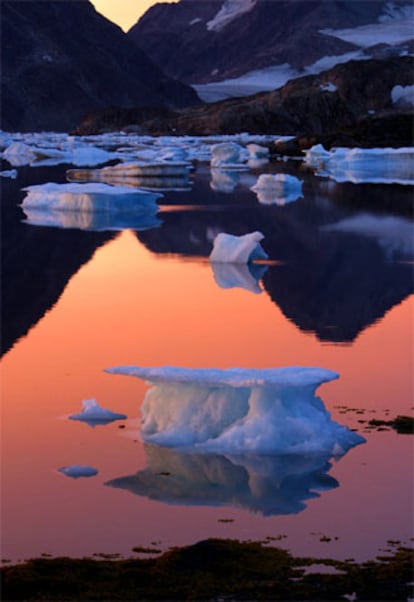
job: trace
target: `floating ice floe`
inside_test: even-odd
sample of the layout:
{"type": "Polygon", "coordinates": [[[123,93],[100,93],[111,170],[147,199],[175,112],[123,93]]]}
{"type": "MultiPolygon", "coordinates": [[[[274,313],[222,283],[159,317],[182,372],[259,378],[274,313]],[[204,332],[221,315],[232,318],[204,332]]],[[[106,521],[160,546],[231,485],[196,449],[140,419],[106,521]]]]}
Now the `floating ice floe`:
{"type": "Polygon", "coordinates": [[[326,152],[320,144],[308,150],[305,155],[305,163],[316,169],[317,175],[326,176],[338,182],[369,183],[396,183],[404,185],[414,185],[414,147],[390,148],[372,148],[368,149],[356,148],[352,149],[339,147],[326,152]]]}
{"type": "Polygon", "coordinates": [[[117,154],[101,149],[92,146],[74,147],[70,150],[64,150],[54,147],[29,145],[22,142],[15,142],[6,148],[2,155],[11,165],[16,167],[25,165],[42,166],[51,166],[66,163],[70,163],[81,166],[92,166],[97,165],[118,157],[117,154]]]}
{"type": "Polygon", "coordinates": [[[44,210],[51,209],[65,211],[100,212],[120,211],[149,212],[157,212],[158,208],[156,201],[162,194],[143,191],[120,186],[111,186],[103,183],[67,184],[46,183],[46,184],[30,186],[23,189],[27,194],[22,203],[23,208],[32,208],[44,210]]]}
{"type": "Polygon", "coordinates": [[[82,400],[83,410],[79,413],[70,415],[68,419],[86,422],[89,426],[93,427],[99,425],[105,425],[117,420],[124,420],[128,416],[100,407],[95,399],[82,400]]]}
{"type": "Polygon", "coordinates": [[[131,162],[119,163],[112,166],[107,166],[97,170],[69,170],[69,174],[73,179],[84,180],[95,180],[102,177],[107,180],[112,177],[114,178],[131,177],[188,177],[190,169],[189,163],[180,161],[173,161],[141,162],[135,161],[131,162]]]}
{"type": "Polygon", "coordinates": [[[188,369],[175,367],[145,368],[137,366],[122,366],[108,369],[108,373],[134,376],[154,384],[147,392],[141,408],[142,420],[141,434],[145,442],[199,453],[248,454],[300,454],[323,453],[339,456],[354,446],[365,441],[363,437],[332,420],[322,401],[314,395],[318,385],[338,378],[338,373],[320,368],[296,367],[256,370],[250,369],[188,369]]]}
{"type": "Polygon", "coordinates": [[[264,239],[264,235],[258,231],[239,236],[236,236],[225,233],[219,233],[216,237],[213,244],[213,249],[210,255],[211,262],[247,263],[257,259],[267,259],[268,257],[259,242],[264,239]]]}
{"type": "Polygon", "coordinates": [[[331,467],[329,453],[303,455],[298,454],[266,455],[251,454],[240,456],[231,455],[190,453],[152,445],[144,444],[147,460],[147,467],[133,475],[117,478],[105,483],[107,486],[127,490],[131,493],[171,504],[223,507],[236,507],[267,516],[294,514],[302,511],[306,507],[305,500],[319,497],[321,492],[337,488],[339,482],[328,474],[331,467]]]}
{"type": "Polygon", "coordinates": [[[255,192],[260,203],[265,204],[274,204],[283,205],[303,197],[302,188],[303,181],[288,174],[280,173],[278,174],[261,174],[256,183],[251,189],[255,192]]]}
{"type": "Polygon", "coordinates": [[[242,263],[212,262],[211,265],[213,272],[214,278],[218,286],[223,289],[241,288],[247,290],[256,294],[260,294],[263,290],[260,285],[259,281],[267,270],[268,266],[257,265],[250,263],[246,264],[242,263]]]}
{"type": "Polygon", "coordinates": [[[14,179],[16,178],[18,173],[16,169],[12,169],[14,170],[6,170],[0,171],[0,176],[2,177],[14,179]]]}
{"type": "Polygon", "coordinates": [[[14,142],[4,150],[2,154],[3,159],[7,160],[12,166],[16,167],[23,166],[29,164],[36,159],[37,155],[31,147],[26,144],[22,142],[14,142]]]}
{"type": "Polygon", "coordinates": [[[58,469],[58,473],[59,472],[63,474],[72,478],[89,477],[95,476],[98,472],[98,470],[92,467],[85,465],[79,465],[73,464],[75,465],[66,466],[58,469]]]}
{"type": "Polygon", "coordinates": [[[245,148],[235,142],[229,141],[231,142],[224,142],[216,144],[211,147],[211,167],[217,169],[221,168],[227,170],[232,170],[247,169],[246,161],[247,159],[247,154],[245,148]]]}

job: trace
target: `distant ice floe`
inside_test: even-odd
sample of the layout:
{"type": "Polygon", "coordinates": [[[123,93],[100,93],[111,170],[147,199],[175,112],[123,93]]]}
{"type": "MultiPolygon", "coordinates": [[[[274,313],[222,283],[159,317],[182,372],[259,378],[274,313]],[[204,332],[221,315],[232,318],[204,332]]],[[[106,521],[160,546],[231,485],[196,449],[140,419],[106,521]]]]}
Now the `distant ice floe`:
{"type": "Polygon", "coordinates": [[[85,465],[79,465],[73,464],[75,465],[66,466],[58,469],[58,473],[59,472],[74,479],[84,477],[92,477],[98,474],[98,470],[92,467],[85,465]]]}
{"type": "Polygon", "coordinates": [[[255,192],[260,203],[265,204],[272,204],[283,205],[303,197],[302,187],[303,181],[288,174],[280,173],[278,174],[261,174],[256,183],[251,189],[255,192]]]}
{"type": "Polygon", "coordinates": [[[124,420],[128,416],[100,407],[95,399],[82,400],[83,410],[79,413],[70,415],[68,419],[86,422],[89,426],[94,427],[100,425],[105,425],[117,420],[124,420]]]}
{"type": "Polygon", "coordinates": [[[254,232],[239,236],[236,236],[225,233],[219,233],[216,237],[213,244],[213,249],[210,255],[210,262],[222,262],[240,264],[246,264],[256,259],[267,259],[268,257],[260,243],[264,236],[261,232],[254,232]]]}
{"type": "Polygon", "coordinates": [[[329,453],[303,455],[298,454],[266,455],[249,454],[236,456],[232,455],[190,453],[148,444],[144,444],[147,461],[147,466],[135,474],[114,479],[105,483],[105,485],[169,504],[242,508],[254,513],[259,513],[266,516],[295,514],[305,510],[307,500],[319,497],[321,492],[336,488],[340,485],[334,478],[327,474],[331,467],[329,453]]]}
{"type": "Polygon", "coordinates": [[[406,86],[397,85],[392,88],[391,93],[391,97],[393,104],[403,107],[403,106],[412,107],[414,104],[414,85],[410,85],[406,86]]]}
{"type": "Polygon", "coordinates": [[[332,420],[321,399],[314,395],[319,385],[337,379],[338,373],[320,368],[296,367],[257,370],[235,368],[226,370],[212,369],[188,369],[175,367],[145,368],[137,366],[121,366],[107,369],[109,373],[133,376],[143,379],[153,385],[147,392],[141,408],[142,420],[141,434],[145,442],[195,453],[248,454],[252,453],[269,455],[325,453],[340,457],[352,447],[366,441],[360,435],[332,420]]]}
{"type": "Polygon", "coordinates": [[[0,171],[0,175],[1,177],[14,179],[17,177],[18,173],[16,169],[12,169],[14,170],[6,170],[0,171]]]}
{"type": "Polygon", "coordinates": [[[241,288],[256,294],[260,294],[263,290],[259,283],[259,281],[267,270],[268,266],[257,265],[250,263],[245,264],[241,263],[212,262],[211,265],[215,281],[220,288],[224,289],[241,288]]]}
{"type": "Polygon", "coordinates": [[[338,147],[327,151],[320,145],[316,145],[305,152],[305,163],[317,170],[315,174],[328,177],[338,182],[397,184],[408,185],[414,184],[414,147],[392,148],[372,148],[368,149],[356,148],[351,149],[338,147]]]}

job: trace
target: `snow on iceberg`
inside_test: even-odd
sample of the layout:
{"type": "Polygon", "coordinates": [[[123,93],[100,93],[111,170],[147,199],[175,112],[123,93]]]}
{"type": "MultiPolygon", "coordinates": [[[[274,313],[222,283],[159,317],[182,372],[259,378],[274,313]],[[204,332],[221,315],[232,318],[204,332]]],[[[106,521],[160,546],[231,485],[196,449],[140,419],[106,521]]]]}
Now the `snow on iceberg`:
{"type": "Polygon", "coordinates": [[[252,454],[240,456],[192,453],[152,445],[144,444],[147,460],[147,466],[133,475],[117,478],[105,483],[107,486],[127,490],[131,493],[171,504],[223,507],[236,507],[267,516],[292,514],[300,512],[306,507],[305,501],[320,496],[320,492],[338,487],[338,482],[327,474],[331,467],[329,454],[311,454],[306,456],[297,454],[267,456],[252,454]]]}
{"type": "Polygon", "coordinates": [[[264,237],[262,233],[258,231],[239,236],[235,236],[225,233],[219,233],[216,237],[213,244],[213,249],[210,255],[210,262],[219,262],[238,263],[245,264],[257,259],[267,259],[268,257],[260,244],[264,237]]]}
{"type": "Polygon", "coordinates": [[[256,184],[250,189],[255,192],[260,203],[265,204],[274,204],[283,205],[303,197],[302,188],[303,181],[288,174],[280,173],[278,174],[260,174],[256,184]]]}
{"type": "Polygon", "coordinates": [[[174,367],[144,368],[137,366],[122,366],[106,369],[108,373],[135,376],[154,384],[147,392],[141,408],[142,420],[141,432],[145,442],[199,453],[246,454],[298,454],[325,453],[340,456],[352,447],[364,441],[363,437],[332,420],[322,401],[314,395],[318,385],[338,378],[338,373],[320,368],[296,367],[257,370],[235,368],[226,370],[212,369],[189,369],[174,367]]]}
{"type": "Polygon", "coordinates": [[[369,183],[396,183],[404,185],[414,185],[414,147],[388,148],[371,148],[367,149],[357,148],[352,149],[339,147],[332,149],[328,152],[318,145],[306,151],[305,162],[317,170],[316,175],[326,176],[338,182],[369,183]]]}
{"type": "Polygon", "coordinates": [[[22,203],[22,207],[43,210],[77,211],[88,212],[118,212],[127,211],[137,213],[151,212],[155,214],[158,210],[157,199],[163,196],[162,194],[147,192],[120,186],[112,186],[105,184],[78,184],[74,183],[64,184],[46,183],[46,184],[30,186],[23,189],[27,194],[22,203]]]}
{"type": "Polygon", "coordinates": [[[74,464],[74,465],[67,466],[59,468],[58,471],[63,474],[72,478],[89,477],[95,476],[98,472],[98,470],[92,467],[85,465],[78,465],[74,464]]]}
{"type": "Polygon", "coordinates": [[[212,262],[211,265],[213,272],[214,278],[218,286],[223,289],[241,288],[259,295],[263,290],[259,284],[259,281],[267,270],[268,266],[257,265],[250,263],[246,264],[240,263],[216,262],[212,262]]]}
{"type": "Polygon", "coordinates": [[[128,416],[100,407],[95,399],[82,400],[83,410],[79,413],[70,415],[68,419],[86,422],[89,426],[93,427],[99,425],[104,425],[117,420],[122,420],[127,418],[128,416]]]}
{"type": "Polygon", "coordinates": [[[228,142],[223,142],[216,144],[211,147],[211,160],[210,164],[212,168],[222,168],[226,170],[237,169],[247,169],[245,162],[247,158],[246,149],[235,142],[230,141],[228,142]]]}

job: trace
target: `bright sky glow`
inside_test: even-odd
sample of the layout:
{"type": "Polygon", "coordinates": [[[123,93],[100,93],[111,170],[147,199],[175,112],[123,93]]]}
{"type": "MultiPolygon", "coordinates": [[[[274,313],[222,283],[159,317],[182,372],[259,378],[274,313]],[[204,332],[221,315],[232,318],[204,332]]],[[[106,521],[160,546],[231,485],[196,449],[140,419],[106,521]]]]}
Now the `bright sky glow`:
{"type": "MultiPolygon", "coordinates": [[[[157,3],[160,0],[90,0],[98,12],[121,27],[124,31],[128,31],[138,20],[152,5],[157,3]]],[[[170,2],[174,2],[179,0],[167,0],[170,2]]]]}

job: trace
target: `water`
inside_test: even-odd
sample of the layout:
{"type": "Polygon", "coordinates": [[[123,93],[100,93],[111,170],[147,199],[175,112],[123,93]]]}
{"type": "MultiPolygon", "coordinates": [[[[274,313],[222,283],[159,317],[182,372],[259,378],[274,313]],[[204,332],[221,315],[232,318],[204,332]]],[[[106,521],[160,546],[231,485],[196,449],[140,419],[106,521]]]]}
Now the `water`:
{"type": "MultiPolygon", "coordinates": [[[[298,162],[278,163],[266,169],[287,172],[303,179],[304,198],[283,206],[259,204],[250,188],[261,171],[239,173],[232,192],[213,191],[209,167],[200,163],[191,177],[191,190],[165,192],[158,226],[147,229],[97,232],[27,225],[20,207],[23,186],[49,181],[64,182],[66,167],[20,167],[17,180],[2,179],[3,246],[2,473],[2,557],[13,561],[46,554],[80,556],[101,553],[131,554],[133,546],[154,546],[160,550],[213,537],[265,540],[287,547],[295,554],[364,560],[389,547],[389,540],[408,543],[412,535],[412,437],[391,431],[367,430],[365,421],[412,413],[413,401],[413,253],[411,211],[412,189],[398,185],[338,184],[314,176],[298,162]],[[318,366],[339,372],[340,378],[317,390],[334,420],[359,431],[367,440],[340,458],[276,458],[191,455],[143,443],[139,433],[141,404],[149,385],[138,379],[104,373],[107,367],[128,364],[147,366],[175,365],[190,368],[269,368],[294,365],[318,366]],[[208,259],[216,233],[242,234],[256,230],[264,233],[263,245],[272,261],[261,267],[254,289],[221,287],[230,275],[214,273],[208,259]],[[127,420],[93,428],[67,417],[81,410],[82,400],[95,398],[101,406],[129,416],[127,420]],[[71,464],[89,465],[99,470],[95,477],[72,479],[57,470],[71,464]]],[[[246,274],[230,274],[246,285],[246,274]]]]}

